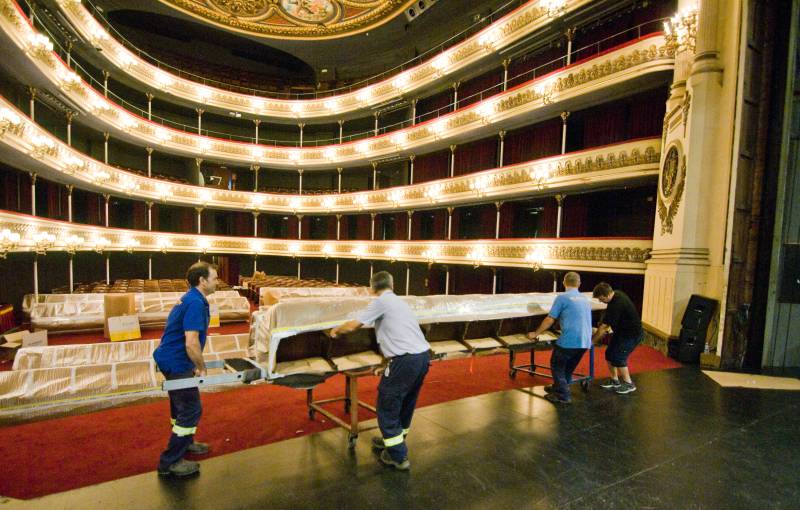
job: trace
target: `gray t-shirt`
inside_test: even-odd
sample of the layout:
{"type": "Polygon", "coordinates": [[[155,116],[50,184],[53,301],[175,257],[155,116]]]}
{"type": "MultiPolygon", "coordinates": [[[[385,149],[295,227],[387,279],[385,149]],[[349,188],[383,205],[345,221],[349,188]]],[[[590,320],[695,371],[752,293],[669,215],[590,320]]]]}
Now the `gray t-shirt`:
{"type": "Polygon", "coordinates": [[[415,354],[428,351],[430,347],[421,330],[416,317],[406,302],[389,290],[384,292],[378,297],[372,300],[367,308],[358,313],[357,320],[367,326],[374,326],[377,340],[384,356],[391,357],[407,354],[415,354]]]}

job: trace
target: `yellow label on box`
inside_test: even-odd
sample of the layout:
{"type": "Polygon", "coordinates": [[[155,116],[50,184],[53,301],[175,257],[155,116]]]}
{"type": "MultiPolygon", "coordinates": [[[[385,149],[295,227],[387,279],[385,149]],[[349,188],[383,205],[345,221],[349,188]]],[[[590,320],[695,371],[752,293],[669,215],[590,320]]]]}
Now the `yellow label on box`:
{"type": "Polygon", "coordinates": [[[141,339],[141,333],[138,315],[131,315],[127,316],[109,317],[108,322],[109,336],[111,341],[121,341],[137,339],[141,339]]]}
{"type": "Polygon", "coordinates": [[[209,328],[220,327],[220,321],[219,306],[215,304],[209,306],[210,317],[209,328]]]}

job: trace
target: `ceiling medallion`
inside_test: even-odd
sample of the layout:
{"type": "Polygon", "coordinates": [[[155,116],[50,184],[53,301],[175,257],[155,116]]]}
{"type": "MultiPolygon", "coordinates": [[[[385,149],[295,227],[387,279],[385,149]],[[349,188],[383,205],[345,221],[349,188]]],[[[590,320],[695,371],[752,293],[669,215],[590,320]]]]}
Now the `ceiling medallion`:
{"type": "Polygon", "coordinates": [[[366,31],[388,22],[404,11],[415,0],[159,0],[163,3],[198,19],[235,31],[263,37],[298,39],[322,39],[342,37],[366,31]]]}

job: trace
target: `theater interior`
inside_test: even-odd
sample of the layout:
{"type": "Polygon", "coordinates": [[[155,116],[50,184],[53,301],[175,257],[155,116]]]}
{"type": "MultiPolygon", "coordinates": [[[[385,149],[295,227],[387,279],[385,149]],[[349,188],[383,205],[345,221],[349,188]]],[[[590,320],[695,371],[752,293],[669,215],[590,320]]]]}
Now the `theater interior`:
{"type": "Polygon", "coordinates": [[[0,509],[452,508],[684,508],[709,509],[796,508],[800,488],[800,0],[0,0],[0,436],[0,509]],[[377,416],[392,362],[379,321],[338,337],[330,330],[355,319],[375,298],[374,275],[390,274],[394,293],[417,321],[431,357],[410,427],[403,426],[410,470],[386,464],[382,455],[394,447],[377,416]],[[197,262],[209,262],[219,281],[207,300],[208,327],[201,356],[208,370],[175,383],[153,355],[194,288],[186,273],[197,262]],[[165,476],[157,466],[168,440],[181,431],[168,397],[178,388],[199,388],[203,415],[192,434],[210,448],[191,477],[165,476]],[[595,328],[611,324],[611,334],[593,334],[567,387],[556,374],[556,355],[573,333],[561,307],[572,273],[580,275],[579,300],[595,328]],[[614,361],[623,335],[599,289],[604,282],[629,301],[639,336],[623,362],[614,361]],[[623,365],[630,367],[632,390],[606,385],[623,365]],[[549,319],[557,319],[548,333],[528,335],[549,319]],[[554,400],[553,389],[565,388],[571,400],[554,400]]]}

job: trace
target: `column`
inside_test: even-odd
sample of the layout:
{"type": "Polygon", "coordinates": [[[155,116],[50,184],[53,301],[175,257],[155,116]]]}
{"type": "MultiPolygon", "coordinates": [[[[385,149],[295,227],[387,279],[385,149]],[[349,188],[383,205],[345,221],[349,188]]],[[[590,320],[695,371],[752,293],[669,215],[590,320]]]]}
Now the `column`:
{"type": "Polygon", "coordinates": [[[35,256],[34,254],[33,269],[34,289],[34,293],[37,297],[39,293],[38,276],[38,254],[36,254],[35,256]]]}
{"type": "Polygon", "coordinates": [[[571,55],[574,37],[576,31],[576,27],[570,27],[565,30],[565,35],[567,39],[567,45],[566,64],[568,67],[571,63],[571,55]]]}
{"type": "Polygon", "coordinates": [[[152,120],[152,102],[154,98],[153,94],[149,92],[145,94],[147,99],[147,116],[148,120],[152,120]]]}
{"type": "Polygon", "coordinates": [[[109,132],[105,132],[103,133],[104,141],[104,163],[108,165],[109,157],[109,150],[108,143],[110,138],[110,134],[109,132]]]}
{"type": "Polygon", "coordinates": [[[195,110],[197,114],[197,131],[198,135],[202,134],[201,129],[202,131],[202,116],[204,112],[204,109],[200,108],[196,108],[195,110]]]}
{"type": "Polygon", "coordinates": [[[453,207],[448,207],[447,210],[448,214],[447,225],[447,240],[452,240],[452,217],[454,209],[453,207]]]}
{"type": "Polygon", "coordinates": [[[302,220],[304,216],[302,215],[296,215],[298,224],[298,240],[302,240],[302,220]]]}
{"type": "Polygon", "coordinates": [[[342,215],[337,213],[336,218],[336,240],[338,241],[341,239],[340,234],[341,221],[342,215]]]}
{"type": "Polygon", "coordinates": [[[252,212],[253,218],[254,218],[253,225],[253,237],[258,237],[258,218],[260,214],[260,212],[252,212]]]}
{"type": "Polygon", "coordinates": [[[372,212],[374,213],[370,213],[371,218],[370,233],[370,240],[375,240],[375,221],[376,213],[372,212]]]}
{"type": "Polygon", "coordinates": [[[68,194],[67,198],[67,202],[68,222],[73,222],[73,197],[74,185],[68,185],[66,186],[68,194]]]}
{"type": "MultiPolygon", "coordinates": [[[[195,158],[197,177],[198,181],[196,182],[201,182],[200,179],[201,171],[201,167],[203,160],[203,158],[195,158]]],[[[203,179],[203,185],[205,185],[205,179],[203,179]]]]}
{"type": "Polygon", "coordinates": [[[495,240],[500,238],[500,225],[501,213],[501,209],[503,202],[501,201],[497,201],[499,202],[495,202],[496,210],[495,240]]]}
{"type": "Polygon", "coordinates": [[[457,81],[452,84],[453,92],[453,111],[457,110],[458,108],[458,89],[460,86],[461,81],[457,81]]]}
{"type": "Polygon", "coordinates": [[[378,174],[377,169],[378,163],[376,162],[372,162],[373,174],[373,190],[375,190],[379,189],[378,182],[378,174]]]}
{"type": "Polygon", "coordinates": [[[339,144],[342,144],[343,142],[343,128],[344,120],[338,120],[339,130],[339,144]]]}
{"type": "Polygon", "coordinates": [[[66,43],[66,63],[68,68],[72,67],[71,55],[71,51],[73,47],[73,42],[69,39],[66,43]]]}
{"type": "Polygon", "coordinates": [[[110,286],[110,254],[106,253],[105,265],[106,267],[106,284],[110,286]]]}
{"type": "Polygon", "coordinates": [[[406,262],[405,267],[405,294],[406,296],[410,295],[410,264],[406,262]]]}
{"type": "Polygon", "coordinates": [[[297,262],[297,280],[301,280],[301,261],[298,257],[297,262]]]}
{"type": "Polygon", "coordinates": [[[449,163],[449,176],[450,178],[454,177],[455,159],[455,153],[457,146],[458,145],[453,144],[449,146],[451,153],[449,163]]]}
{"type": "Polygon", "coordinates": [[[374,272],[374,268],[373,263],[372,261],[369,262],[370,272],[370,280],[372,277],[374,272]]]}
{"type": "Polygon", "coordinates": [[[254,127],[255,125],[254,142],[255,144],[259,144],[259,125],[260,127],[261,120],[257,119],[253,119],[254,127]]]}
{"type": "Polygon", "coordinates": [[[35,101],[38,90],[34,87],[27,87],[27,91],[30,97],[29,102],[29,115],[32,121],[35,121],[35,101]]]}
{"type": "Polygon", "coordinates": [[[154,202],[150,201],[146,201],[147,211],[147,229],[148,231],[152,231],[152,209],[154,202]]]}
{"type": "Polygon", "coordinates": [[[69,254],[68,267],[68,277],[69,293],[72,295],[74,287],[74,266],[73,262],[74,256],[74,252],[69,254]]]}
{"type": "Polygon", "coordinates": [[[411,117],[410,121],[412,126],[416,125],[416,108],[418,100],[418,99],[415,98],[410,101],[411,107],[411,117]]]}
{"type": "Polygon", "coordinates": [[[66,120],[66,131],[67,145],[72,147],[72,122],[75,115],[75,112],[71,110],[67,110],[65,114],[66,120]]]}
{"type": "Polygon", "coordinates": [[[407,241],[411,241],[412,235],[412,219],[414,212],[413,210],[408,210],[407,213],[407,238],[406,236],[407,241]]]}
{"type": "Polygon", "coordinates": [[[566,154],[567,132],[567,121],[570,115],[570,111],[565,111],[560,114],[562,121],[562,126],[561,149],[561,154],[566,154]]]}
{"type": "Polygon", "coordinates": [[[110,201],[110,194],[103,194],[104,200],[104,221],[105,227],[109,227],[110,225],[110,213],[109,209],[110,201]]]}
{"type": "Polygon", "coordinates": [[[338,169],[337,167],[337,189],[338,193],[342,193],[342,174],[343,168],[339,167],[338,169]]]}
{"type": "Polygon", "coordinates": [[[557,217],[556,234],[556,238],[560,238],[561,236],[562,223],[563,213],[563,202],[566,195],[560,194],[556,194],[554,198],[556,199],[557,203],[557,217]]]}
{"type": "Polygon", "coordinates": [[[493,295],[497,293],[497,268],[493,267],[491,269],[493,274],[492,287],[492,293],[493,295]]]}
{"type": "Polygon", "coordinates": [[[412,154],[409,157],[409,185],[413,185],[414,183],[414,164],[415,156],[416,155],[412,154]]]}
{"type": "Polygon", "coordinates": [[[298,123],[299,131],[299,147],[303,147],[304,139],[304,129],[305,123],[298,123]]]}
{"type": "Polygon", "coordinates": [[[253,191],[258,193],[258,179],[260,167],[259,165],[251,165],[250,167],[252,171],[253,169],[254,175],[254,187],[253,191]]]}
{"type": "Polygon", "coordinates": [[[108,98],[108,80],[110,76],[110,72],[105,70],[102,71],[103,81],[103,91],[104,97],[108,98]]]}
{"type": "Polygon", "coordinates": [[[37,173],[30,173],[31,181],[31,215],[36,216],[36,187],[37,173]]]}
{"type": "Polygon", "coordinates": [[[504,139],[506,135],[506,131],[502,129],[499,133],[498,161],[498,168],[504,166],[504,139]]]}
{"type": "Polygon", "coordinates": [[[298,169],[299,181],[299,194],[302,195],[303,191],[303,169],[298,169]]]}
{"type": "Polygon", "coordinates": [[[258,254],[254,255],[253,266],[253,275],[254,273],[254,276],[257,271],[257,255],[258,254]]]}
{"type": "Polygon", "coordinates": [[[152,154],[154,150],[152,147],[146,147],[147,157],[147,175],[148,177],[152,177],[152,154]]]}
{"type": "Polygon", "coordinates": [[[202,225],[202,213],[204,209],[203,207],[195,207],[196,215],[197,234],[201,234],[202,233],[201,229],[202,225]]]}
{"type": "Polygon", "coordinates": [[[336,260],[335,273],[335,284],[337,285],[339,284],[340,276],[340,264],[338,259],[336,260]]]}
{"type": "Polygon", "coordinates": [[[445,270],[446,274],[445,273],[446,278],[445,283],[445,295],[449,295],[450,275],[450,270],[449,266],[445,266],[445,270]]]}
{"type": "Polygon", "coordinates": [[[379,130],[379,112],[377,111],[373,113],[374,117],[374,136],[378,136],[379,130]]]}
{"type": "Polygon", "coordinates": [[[511,62],[511,60],[507,58],[502,61],[503,71],[502,91],[506,91],[508,87],[508,69],[511,62]]]}

